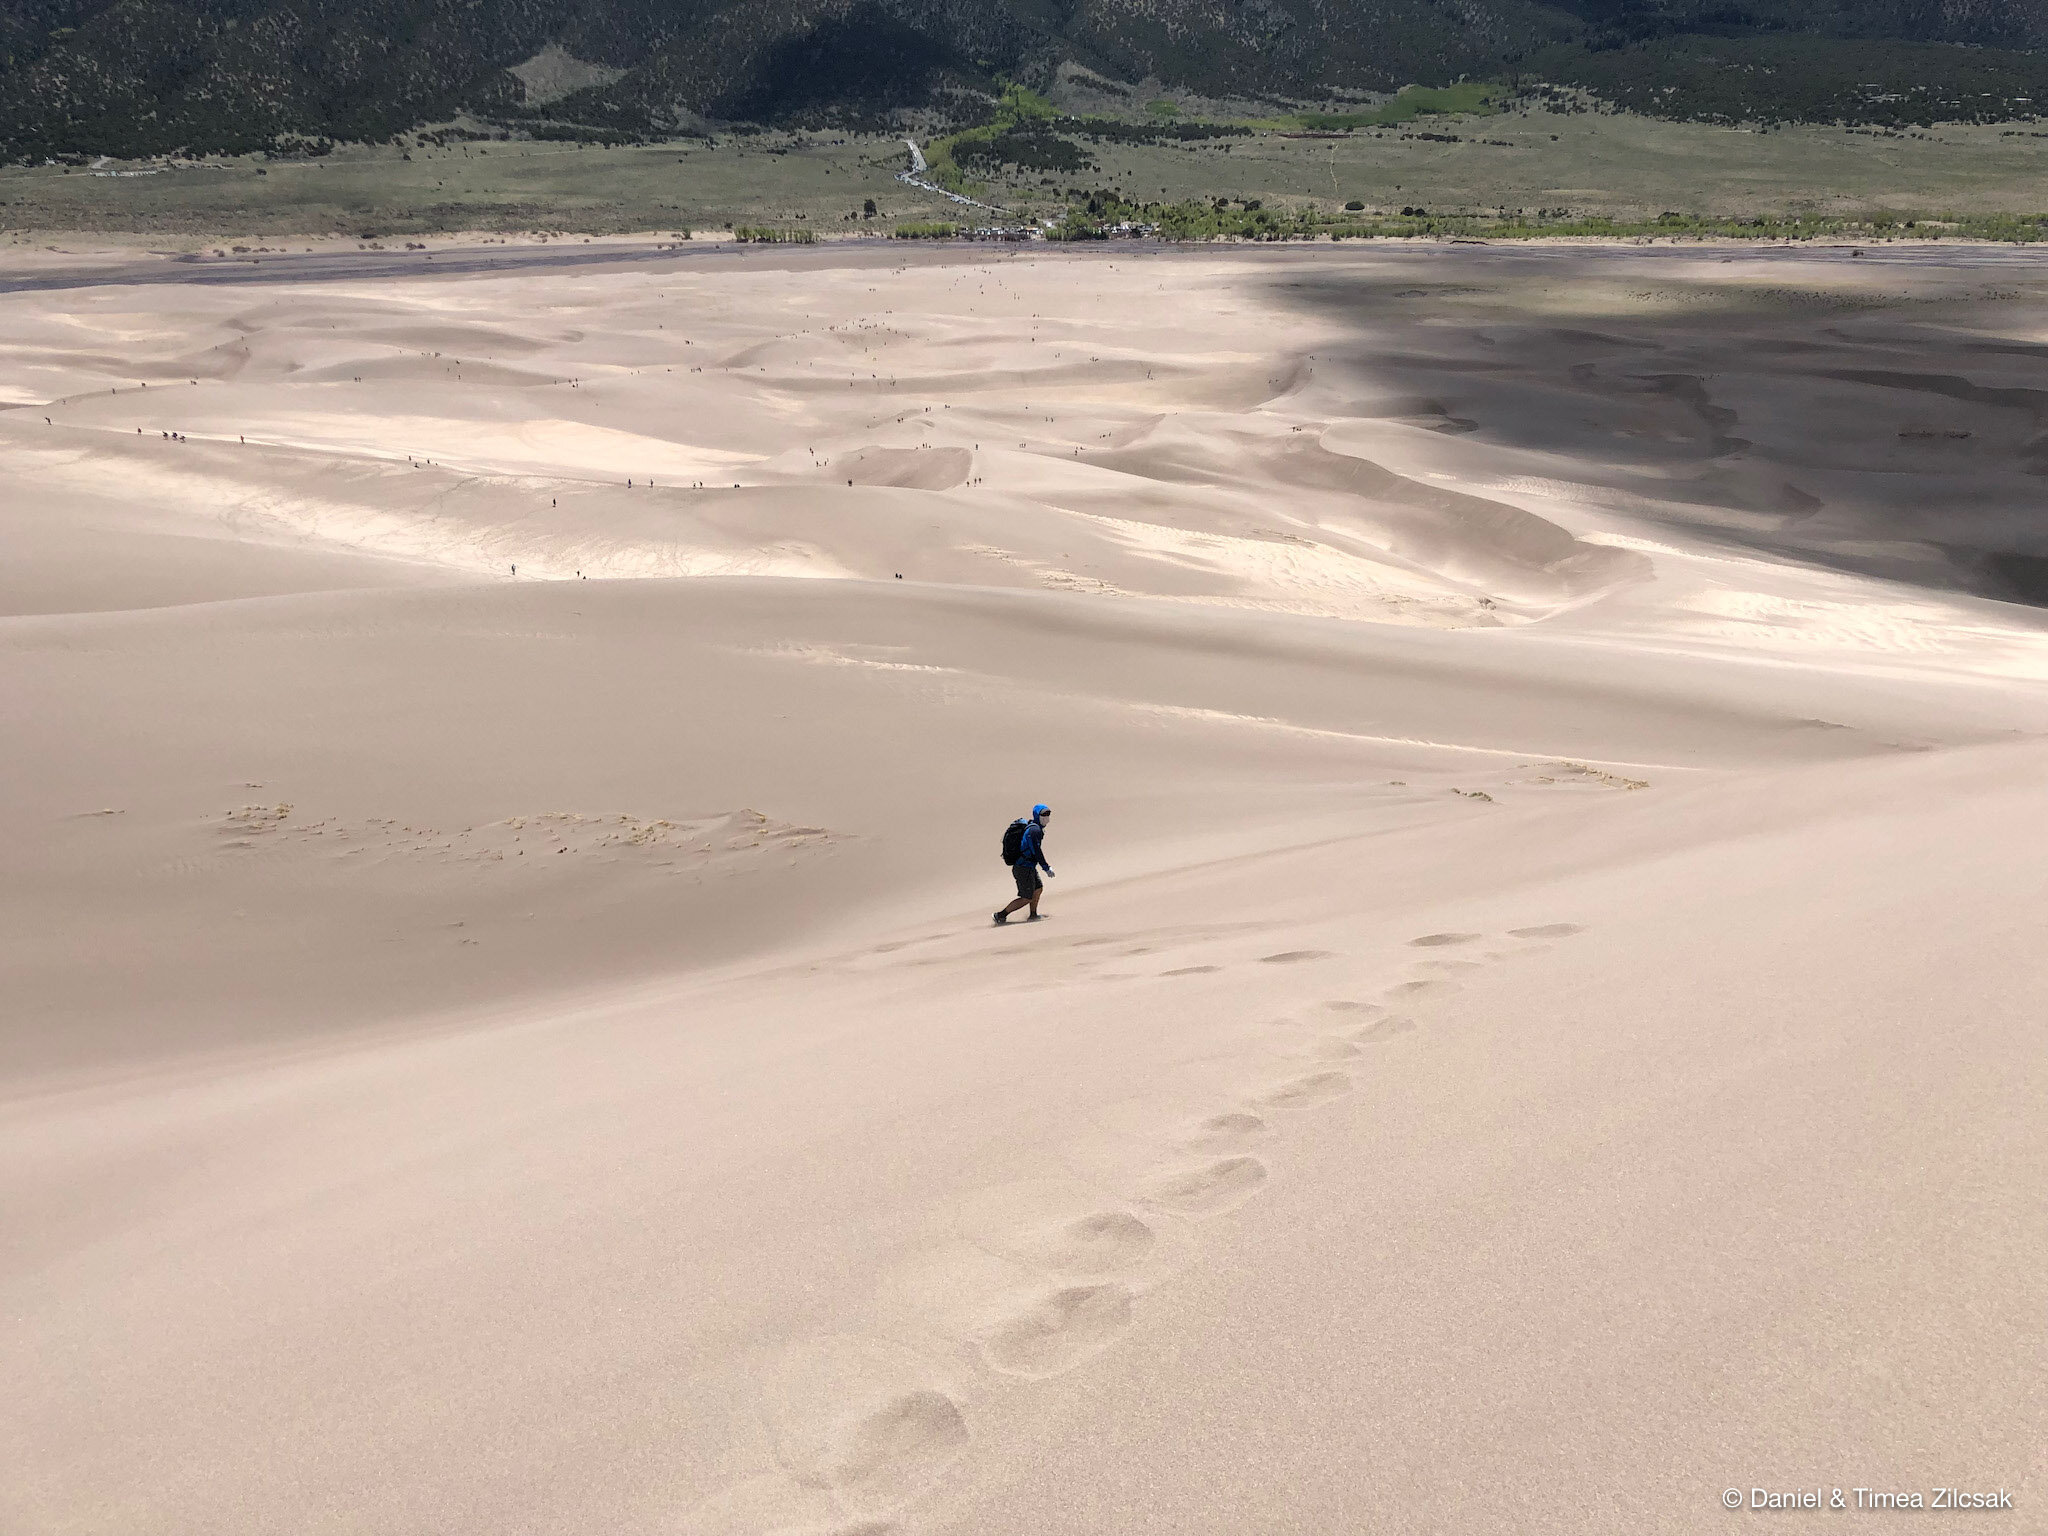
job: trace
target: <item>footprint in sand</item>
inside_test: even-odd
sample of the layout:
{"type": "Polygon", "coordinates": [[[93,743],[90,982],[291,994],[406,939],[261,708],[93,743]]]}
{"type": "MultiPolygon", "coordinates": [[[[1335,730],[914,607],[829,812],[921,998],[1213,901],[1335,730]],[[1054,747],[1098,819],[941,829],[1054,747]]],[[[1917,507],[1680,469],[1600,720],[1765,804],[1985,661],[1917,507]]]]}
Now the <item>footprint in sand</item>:
{"type": "Polygon", "coordinates": [[[1386,1011],[1383,1005],[1373,1003],[1342,999],[1324,1001],[1320,1006],[1325,1011],[1342,1014],[1378,1014],[1386,1011]]]}
{"type": "Polygon", "coordinates": [[[1402,999],[1411,999],[1429,996],[1449,995],[1462,989],[1457,983],[1439,979],[1424,979],[1400,983],[1388,988],[1388,995],[1402,999]]]}
{"type": "Polygon", "coordinates": [[[957,1344],[972,1347],[990,1369],[1009,1375],[1036,1378],[1066,1372],[1110,1346],[1131,1323],[1135,1299],[1173,1268],[1180,1242],[1174,1229],[1145,1219],[1131,1210],[1075,1204],[1091,1187],[1074,1179],[1045,1179],[995,1187],[973,1195],[958,1213],[959,1240],[919,1254],[896,1271],[885,1291],[885,1304],[957,1344]]]}
{"type": "Polygon", "coordinates": [[[1408,943],[1414,947],[1439,947],[1465,944],[1479,939],[1483,936],[1477,933],[1443,932],[1430,934],[1411,939],[1408,943]]]}
{"type": "Polygon", "coordinates": [[[1239,1155],[1225,1158],[1153,1178],[1140,1193],[1140,1198],[1161,1209],[1187,1216],[1209,1216],[1232,1209],[1255,1194],[1267,1178],[1267,1166],[1256,1157],[1239,1155]]]}
{"type": "Polygon", "coordinates": [[[1263,1136],[1269,1128],[1262,1117],[1248,1111],[1229,1111],[1210,1116],[1200,1121],[1179,1143],[1183,1148],[1192,1152],[1226,1151],[1244,1146],[1263,1136]]]}
{"type": "Polygon", "coordinates": [[[1197,965],[1172,969],[1159,973],[1162,977],[1170,977],[1212,973],[1220,971],[1222,967],[1214,965],[1197,965]]]}
{"type": "Polygon", "coordinates": [[[1517,928],[1508,930],[1511,936],[1524,939],[1559,938],[1572,936],[1586,931],[1582,925],[1567,923],[1556,923],[1537,926],[1517,928]]]}
{"type": "Polygon", "coordinates": [[[1283,1083],[1259,1095],[1257,1101],[1264,1106],[1279,1109],[1304,1109],[1323,1103],[1349,1092],[1353,1081],[1345,1073],[1333,1070],[1314,1073],[1283,1083]]]}
{"type": "Polygon", "coordinates": [[[1306,1058],[1317,1061],[1342,1060],[1357,1053],[1337,1035],[1326,1032],[1334,1021],[1327,1019],[1304,1019],[1297,1017],[1279,1017],[1247,1034],[1271,1054],[1286,1060],[1306,1058]]]}
{"type": "Polygon", "coordinates": [[[985,1255],[995,1256],[1043,1276],[1082,1277],[1128,1276],[1161,1256],[1157,1232],[1134,1211],[1103,1206],[1101,1188],[1071,1177],[1022,1181],[981,1191],[964,1202],[955,1217],[960,1238],[985,1255]]]}
{"type": "Polygon", "coordinates": [[[1117,1281],[1065,1287],[1037,1299],[1001,1323],[981,1341],[981,1354],[992,1368],[1006,1374],[1037,1378],[1063,1373],[1110,1346],[1132,1321],[1132,1293],[1117,1281]]]}
{"type": "Polygon", "coordinates": [[[1411,1018],[1399,1016],[1388,1016],[1354,1032],[1352,1039],[1369,1044],[1380,1043],[1412,1031],[1417,1027],[1411,1018]]]}
{"type": "Polygon", "coordinates": [[[684,1522],[685,1531],[709,1533],[773,1530],[832,1531],[838,1536],[887,1528],[876,1518],[917,1496],[937,1481],[963,1452],[971,1437],[956,1394],[931,1364],[891,1344],[848,1336],[828,1336],[788,1347],[764,1366],[759,1384],[760,1419],[780,1474],[760,1475],[723,1490],[700,1504],[684,1522]]]}
{"type": "Polygon", "coordinates": [[[1348,1059],[1359,1055],[1358,1047],[1339,1037],[1323,1036],[1310,1042],[1302,1053],[1316,1060],[1334,1061],[1348,1059]]]}
{"type": "Polygon", "coordinates": [[[1013,1251],[1051,1272],[1072,1275],[1103,1275],[1136,1268],[1143,1264],[1155,1246],[1155,1233],[1144,1221],[1126,1211],[1097,1211],[1042,1232],[1019,1237],[1013,1251]]]}
{"type": "Polygon", "coordinates": [[[812,1470],[819,1485],[873,1498],[884,1505],[894,1505],[934,1480],[966,1444],[969,1436],[958,1406],[951,1397],[934,1389],[913,1390],[849,1414],[837,1425],[830,1441],[818,1447],[820,1455],[812,1470]]]}
{"type": "Polygon", "coordinates": [[[1313,949],[1301,949],[1275,953],[1258,957],[1260,963],[1277,964],[1290,964],[1332,957],[1333,952],[1313,949]]]}

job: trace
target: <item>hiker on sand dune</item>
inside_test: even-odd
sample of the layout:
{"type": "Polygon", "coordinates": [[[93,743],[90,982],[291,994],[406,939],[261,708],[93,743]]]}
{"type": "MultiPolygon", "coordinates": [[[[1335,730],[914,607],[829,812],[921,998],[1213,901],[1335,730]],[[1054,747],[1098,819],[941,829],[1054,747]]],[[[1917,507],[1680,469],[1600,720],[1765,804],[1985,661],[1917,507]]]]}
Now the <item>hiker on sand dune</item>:
{"type": "Polygon", "coordinates": [[[1002,847],[1003,860],[1012,868],[1018,894],[1011,904],[993,913],[993,921],[999,925],[1006,923],[1011,914],[1026,906],[1030,908],[1029,921],[1039,921],[1038,904],[1043,887],[1038,871],[1051,878],[1054,872],[1043,856],[1043,838],[1050,812],[1049,805],[1037,804],[1029,819],[1019,818],[1006,829],[1002,847]]]}

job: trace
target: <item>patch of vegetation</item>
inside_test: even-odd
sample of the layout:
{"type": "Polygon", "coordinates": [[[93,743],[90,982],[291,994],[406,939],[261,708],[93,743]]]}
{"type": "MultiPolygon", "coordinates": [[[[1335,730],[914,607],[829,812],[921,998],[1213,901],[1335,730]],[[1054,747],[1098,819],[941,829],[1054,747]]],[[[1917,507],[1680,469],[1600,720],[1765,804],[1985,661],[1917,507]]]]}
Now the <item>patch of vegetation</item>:
{"type": "MultiPolygon", "coordinates": [[[[1933,134],[1886,128],[1801,128],[1750,134],[1629,117],[1544,115],[1483,120],[1510,147],[1484,148],[1471,130],[1459,146],[1415,141],[1412,128],[1331,141],[1269,137],[1190,144],[1089,144],[1103,169],[1072,177],[1016,178],[981,200],[1007,205],[1030,222],[1067,213],[1071,187],[1122,188],[1132,200],[1229,202],[1234,219],[1262,197],[1268,210],[1301,205],[1309,188],[1334,223],[1400,219],[1402,205],[1427,204],[1442,230],[1464,234],[1442,211],[1503,217],[1520,207],[1548,230],[1598,213],[1626,234],[1667,208],[1743,219],[1813,210],[1868,218],[1875,209],[1934,210],[1967,215],[2032,215],[2048,204],[2048,123],[2033,131],[1970,126],[1933,134]]],[[[818,240],[863,227],[886,234],[897,221],[983,220],[895,181],[905,161],[901,137],[718,133],[712,141],[640,146],[507,142],[469,129],[374,150],[342,146],[322,157],[153,164],[156,175],[103,178],[57,167],[0,169],[0,232],[128,231],[168,248],[182,238],[378,232],[408,237],[435,231],[619,233],[754,225],[816,230],[818,240]]]]}
{"type": "Polygon", "coordinates": [[[960,226],[950,222],[904,222],[894,225],[893,237],[899,239],[953,239],[960,233],[960,226]]]}
{"type": "Polygon", "coordinates": [[[988,177],[1009,166],[1026,171],[1071,173],[1093,168],[1094,162],[1083,150],[1042,122],[1034,122],[985,136],[978,130],[957,136],[951,141],[951,162],[966,170],[988,177]]]}
{"type": "Polygon", "coordinates": [[[1146,103],[1146,109],[1154,118],[1173,119],[1180,117],[1181,109],[1177,103],[1168,98],[1158,98],[1146,103]]]}
{"type": "Polygon", "coordinates": [[[733,230],[733,238],[740,243],[771,244],[798,244],[807,245],[815,243],[814,233],[807,229],[795,229],[767,226],[737,225],[733,230]]]}
{"type": "Polygon", "coordinates": [[[650,144],[657,141],[647,134],[549,121],[537,121],[525,126],[526,135],[536,141],[598,144],[607,147],[650,144]]]}
{"type": "Polygon", "coordinates": [[[1391,216],[1322,220],[1318,231],[1339,239],[1421,235],[1493,241],[1538,238],[1747,240],[1768,242],[1859,241],[1875,244],[1898,240],[1958,239],[2030,244],[2048,240],[2048,214],[1947,216],[1882,213],[1860,218],[1799,215],[1726,218],[1667,213],[1653,220],[1630,220],[1558,210],[1496,217],[1434,213],[1416,207],[1391,216]]]}
{"type": "Polygon", "coordinates": [[[1023,122],[1031,120],[1049,120],[1060,115],[1058,110],[1048,98],[1019,82],[1000,80],[999,112],[1013,122],[1023,122]]]}
{"type": "Polygon", "coordinates": [[[1060,125],[1063,130],[1094,141],[1125,144],[1187,143],[1218,138],[1250,136],[1254,130],[1242,124],[1184,121],[1165,123],[1130,123],[1118,120],[1095,118],[1064,119],[1060,125]]]}
{"type": "Polygon", "coordinates": [[[1049,126],[1058,113],[1046,98],[1020,84],[1005,83],[991,121],[930,142],[925,151],[931,177],[940,185],[961,193],[970,187],[969,169],[989,176],[1006,164],[1029,170],[1080,170],[1092,164],[1084,152],[1057,135],[1049,126]]]}
{"type": "Polygon", "coordinates": [[[1771,242],[1936,240],[1957,239],[2026,244],[2048,241],[2048,214],[1944,216],[1878,213],[1859,218],[1797,215],[1729,219],[1667,212],[1652,220],[1627,220],[1560,209],[1510,214],[1435,213],[1413,205],[1392,213],[1367,215],[1355,208],[1336,215],[1312,208],[1268,210],[1259,200],[1187,200],[1171,203],[1134,203],[1114,191],[1098,191],[1074,200],[1048,238],[1071,241],[1141,234],[1172,241],[1234,240],[1263,242],[1292,240],[1431,237],[1479,241],[1545,238],[1734,239],[1771,242]]]}
{"type": "Polygon", "coordinates": [[[1483,115],[1499,111],[1510,93],[1503,85],[1472,81],[1439,88],[1409,86],[1400,91],[1392,100],[1374,109],[1350,113],[1304,113],[1263,123],[1259,126],[1304,128],[1313,131],[1343,131],[1361,128],[1399,125],[1423,116],[1483,115]]]}
{"type": "Polygon", "coordinates": [[[1074,139],[1121,144],[1186,143],[1216,138],[1248,136],[1253,130],[1243,125],[1186,121],[1130,123],[1115,119],[1062,117],[1047,99],[1016,84],[1007,84],[990,121],[933,141],[925,151],[934,180],[952,190],[965,193],[973,186],[969,176],[991,177],[1007,170],[1070,174],[1095,168],[1095,161],[1074,139]]]}
{"type": "Polygon", "coordinates": [[[1226,239],[1261,241],[1312,238],[1323,229],[1320,214],[1266,209],[1260,200],[1188,200],[1172,203],[1132,203],[1115,190],[1098,190],[1074,199],[1062,219],[1047,232],[1047,238],[1062,241],[1096,240],[1141,233],[1175,241],[1203,241],[1226,239]]]}

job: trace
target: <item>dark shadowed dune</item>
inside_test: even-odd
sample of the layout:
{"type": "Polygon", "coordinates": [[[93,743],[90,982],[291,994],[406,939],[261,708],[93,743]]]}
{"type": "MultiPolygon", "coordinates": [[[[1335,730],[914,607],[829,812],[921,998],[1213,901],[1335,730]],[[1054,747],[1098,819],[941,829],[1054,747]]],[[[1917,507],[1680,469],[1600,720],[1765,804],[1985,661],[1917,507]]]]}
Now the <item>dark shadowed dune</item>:
{"type": "MultiPolygon", "coordinates": [[[[1464,427],[1468,441],[1529,454],[1533,472],[1628,498],[1632,508],[1731,549],[2038,605],[2048,564],[2048,369],[2034,335],[2048,272],[2027,255],[1984,257],[1999,285],[1988,291],[1983,266],[1938,271],[1929,259],[1819,259],[1794,272],[1772,253],[1608,252],[1604,262],[1582,251],[1464,251],[1458,292],[1414,303],[1398,272],[1327,275],[1276,289],[1295,305],[1346,322],[1354,340],[1333,352],[1327,389],[1342,394],[1347,377],[1428,407],[1464,427]],[[1541,324],[1528,309],[1569,308],[1587,324],[1541,324]]],[[[1369,402],[1350,400],[1349,414],[1372,414],[1369,402]]]]}

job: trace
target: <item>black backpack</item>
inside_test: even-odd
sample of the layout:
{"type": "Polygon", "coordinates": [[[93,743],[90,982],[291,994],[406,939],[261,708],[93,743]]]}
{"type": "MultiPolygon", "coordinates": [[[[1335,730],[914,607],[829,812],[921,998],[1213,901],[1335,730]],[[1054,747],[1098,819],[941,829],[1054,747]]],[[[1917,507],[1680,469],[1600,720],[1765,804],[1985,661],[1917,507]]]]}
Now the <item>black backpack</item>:
{"type": "Polygon", "coordinates": [[[1002,860],[1006,866],[1013,866],[1023,858],[1023,840],[1027,822],[1025,818],[1018,818],[1008,825],[1004,833],[1002,843],[1002,860]]]}

